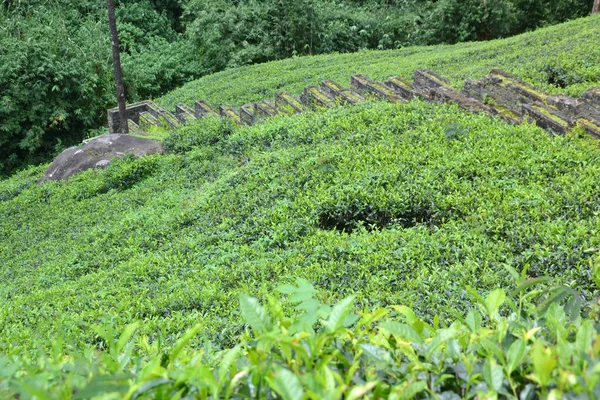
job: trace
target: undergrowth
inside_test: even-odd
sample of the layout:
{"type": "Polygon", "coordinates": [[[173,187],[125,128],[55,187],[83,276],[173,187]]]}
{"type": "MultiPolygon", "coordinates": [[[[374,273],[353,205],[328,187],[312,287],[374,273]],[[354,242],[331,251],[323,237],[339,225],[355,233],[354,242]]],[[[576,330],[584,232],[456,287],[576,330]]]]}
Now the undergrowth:
{"type": "Polygon", "coordinates": [[[293,117],[275,118],[254,127],[233,129],[227,123],[209,119],[182,128],[165,141],[171,155],[119,160],[104,170],[89,170],[66,181],[35,184],[41,169],[29,170],[0,183],[0,314],[3,350],[45,347],[58,335],[74,345],[98,343],[89,326],[105,321],[121,328],[133,320],[145,321],[143,334],[168,342],[193,324],[201,323],[204,337],[219,346],[232,345],[243,328],[234,303],[240,291],[259,297],[296,275],[311,281],[332,299],[354,295],[359,308],[405,304],[430,321],[437,314],[442,320],[468,308],[466,285],[484,292],[509,285],[504,266],[527,270],[528,277],[548,275],[577,290],[589,301],[597,293],[590,280],[589,260],[600,245],[600,153],[594,140],[572,136],[555,138],[533,125],[512,126],[485,116],[465,113],[453,106],[414,101],[406,105],[374,103],[293,117]]]}

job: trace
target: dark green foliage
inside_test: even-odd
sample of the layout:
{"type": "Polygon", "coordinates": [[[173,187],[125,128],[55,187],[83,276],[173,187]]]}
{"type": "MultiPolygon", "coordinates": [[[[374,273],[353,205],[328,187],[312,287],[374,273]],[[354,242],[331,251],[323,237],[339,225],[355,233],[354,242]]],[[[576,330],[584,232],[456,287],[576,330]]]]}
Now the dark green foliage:
{"type": "Polygon", "coordinates": [[[104,30],[91,20],[83,21],[76,30],[69,27],[68,22],[56,15],[37,14],[27,20],[11,21],[7,18],[1,19],[4,23],[0,22],[0,57],[2,64],[0,71],[0,169],[11,169],[26,160],[34,161],[44,153],[54,154],[56,146],[81,139],[80,135],[86,127],[98,125],[102,120],[102,109],[113,100],[109,88],[111,81],[109,54],[104,30]]]}
{"type": "Polygon", "coordinates": [[[511,33],[516,33],[514,28],[516,21],[510,0],[441,0],[436,3],[435,8],[423,22],[423,27],[420,33],[423,43],[452,43],[479,40],[487,40],[507,36],[511,33]]]}
{"type": "Polygon", "coordinates": [[[192,0],[187,5],[187,14],[191,22],[188,31],[202,57],[205,72],[213,72],[228,68],[298,55],[357,51],[361,49],[391,49],[405,46],[494,39],[524,32],[543,25],[553,24],[589,14],[593,0],[554,0],[550,1],[534,0],[458,0],[386,2],[385,6],[377,1],[356,2],[352,1],[326,2],[311,0],[288,1],[222,0],[211,2],[192,0]]]}
{"type": "MultiPolygon", "coordinates": [[[[0,12],[0,58],[2,62],[0,69],[0,172],[10,171],[25,164],[46,161],[66,146],[80,142],[86,135],[87,131],[106,124],[106,109],[115,105],[114,83],[105,4],[94,2],[41,2],[4,2],[0,12]]],[[[183,40],[170,24],[166,11],[158,11],[146,0],[121,2],[118,12],[128,99],[133,101],[161,94],[202,74],[193,55],[192,43],[183,40]]]]}

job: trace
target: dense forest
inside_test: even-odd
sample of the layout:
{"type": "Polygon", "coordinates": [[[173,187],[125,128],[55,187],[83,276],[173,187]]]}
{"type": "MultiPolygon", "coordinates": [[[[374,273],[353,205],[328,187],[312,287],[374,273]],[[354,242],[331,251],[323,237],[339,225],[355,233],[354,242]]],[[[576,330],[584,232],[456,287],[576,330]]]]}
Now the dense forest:
{"type": "MultiPolygon", "coordinates": [[[[117,16],[128,102],[158,96],[186,82],[211,73],[234,67],[301,55],[357,51],[361,49],[393,49],[407,46],[482,40],[504,37],[589,14],[593,0],[332,0],[327,1],[309,0],[286,1],[282,0],[127,0],[117,2],[117,16]]],[[[3,0],[0,4],[0,173],[7,173],[24,165],[47,160],[65,147],[102,131],[107,108],[115,105],[112,75],[112,63],[105,5],[102,1],[3,0]]]]}

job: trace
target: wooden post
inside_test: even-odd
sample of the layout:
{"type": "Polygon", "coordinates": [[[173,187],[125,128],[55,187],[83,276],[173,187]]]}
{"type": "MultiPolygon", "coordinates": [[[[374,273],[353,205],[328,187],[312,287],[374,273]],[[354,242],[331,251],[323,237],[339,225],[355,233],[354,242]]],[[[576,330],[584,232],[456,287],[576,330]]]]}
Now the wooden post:
{"type": "Polygon", "coordinates": [[[116,23],[114,1],[112,0],[107,0],[108,17],[111,36],[113,57],[114,71],[116,85],[117,97],[119,112],[119,120],[120,133],[127,134],[129,133],[128,128],[127,118],[126,103],[123,80],[120,58],[118,33],[116,23]]]}

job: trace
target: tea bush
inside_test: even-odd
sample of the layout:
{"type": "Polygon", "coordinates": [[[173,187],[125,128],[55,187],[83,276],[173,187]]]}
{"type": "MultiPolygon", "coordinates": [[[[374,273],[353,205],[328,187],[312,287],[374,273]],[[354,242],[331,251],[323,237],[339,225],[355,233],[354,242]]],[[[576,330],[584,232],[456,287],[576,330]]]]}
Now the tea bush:
{"type": "Polygon", "coordinates": [[[166,141],[173,154],[137,159],[124,159],[105,170],[89,170],[68,180],[35,185],[40,168],[0,182],[0,227],[0,318],[3,322],[1,350],[30,351],[34,342],[45,348],[56,335],[75,345],[98,341],[90,326],[106,320],[121,329],[132,320],[144,321],[143,334],[168,342],[190,326],[200,322],[204,337],[220,346],[233,345],[242,327],[234,304],[240,291],[259,297],[296,275],[309,280],[334,299],[355,294],[358,308],[405,304],[431,322],[436,314],[442,321],[469,308],[467,285],[488,291],[511,284],[503,265],[527,269],[529,278],[548,275],[580,292],[588,302],[598,294],[591,280],[589,263],[599,245],[600,159],[596,141],[583,137],[553,137],[532,125],[512,126],[485,116],[465,113],[453,106],[414,101],[408,104],[367,103],[353,108],[342,107],[319,113],[274,118],[253,127],[233,128],[210,118],[186,127],[166,141]]]}
{"type": "Polygon", "coordinates": [[[577,96],[582,94],[588,87],[600,85],[600,49],[596,44],[600,39],[600,16],[597,15],[501,40],[465,43],[449,46],[410,47],[397,50],[373,51],[366,50],[351,54],[333,54],[289,59],[233,69],[203,77],[171,92],[156,101],[171,111],[178,102],[193,104],[194,100],[203,99],[213,104],[227,104],[240,105],[273,97],[278,91],[286,90],[299,95],[305,87],[317,84],[326,79],[332,79],[348,88],[351,74],[362,73],[374,79],[385,79],[396,74],[412,81],[414,70],[427,67],[450,79],[454,87],[461,89],[465,79],[479,79],[489,72],[491,68],[498,67],[516,75],[538,88],[554,93],[564,93],[577,96]]]}
{"type": "MultiPolygon", "coordinates": [[[[452,105],[430,104],[416,100],[406,104],[370,103],[289,117],[275,117],[252,127],[238,127],[211,117],[189,124],[163,140],[169,155],[121,159],[104,170],[89,170],[64,181],[36,184],[46,166],[25,169],[0,183],[0,397],[38,398],[105,397],[231,397],[294,398],[382,396],[453,397],[597,397],[597,256],[600,245],[600,156],[597,141],[583,135],[553,136],[531,124],[513,126],[483,115],[469,114],[452,105]],[[291,299],[280,303],[270,296],[279,286],[291,299]],[[340,325],[353,303],[357,316],[340,325]]],[[[179,95],[240,104],[285,88],[294,91],[323,77],[338,79],[350,72],[366,72],[376,78],[398,73],[407,76],[416,67],[429,66],[451,77],[455,86],[465,77],[478,77],[497,64],[553,92],[579,93],[597,83],[597,16],[503,41],[424,49],[394,53],[358,53],[352,61],[341,55],[267,64],[216,75],[187,86],[179,95]],[[548,84],[551,72],[558,80],[548,84]]],[[[160,100],[167,105],[176,98],[168,96],[160,100]]]]}
{"type": "Polygon", "coordinates": [[[215,399],[246,398],[297,400],[304,399],[337,399],[384,398],[395,399],[464,398],[468,399],[489,398],[525,399],[542,398],[596,398],[600,393],[600,343],[597,329],[599,304],[586,306],[582,315],[577,293],[570,298],[577,307],[561,307],[558,300],[570,291],[558,286],[548,293],[536,289],[542,278],[525,280],[526,269],[521,274],[509,266],[506,272],[514,279],[515,289],[508,293],[502,289],[495,289],[483,297],[469,288],[476,304],[463,315],[458,314],[447,324],[422,320],[405,304],[354,312],[354,297],[350,296],[332,305],[323,302],[324,296],[305,279],[296,279],[296,285],[280,285],[276,290],[289,298],[283,302],[275,296],[267,296],[265,306],[258,299],[242,294],[239,299],[239,308],[247,327],[233,348],[220,351],[206,343],[200,348],[188,348],[188,343],[199,334],[201,326],[197,325],[185,332],[169,350],[143,336],[135,336],[138,324],[129,324],[119,336],[110,326],[97,325],[93,328],[102,341],[102,351],[91,348],[64,354],[61,340],[55,340],[52,352],[39,351],[33,359],[16,356],[0,358],[0,393],[3,397],[80,399],[87,398],[208,398],[215,399]]]}

